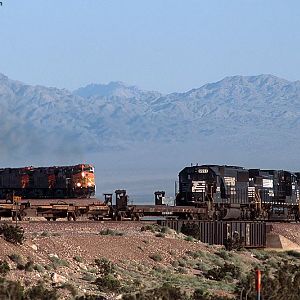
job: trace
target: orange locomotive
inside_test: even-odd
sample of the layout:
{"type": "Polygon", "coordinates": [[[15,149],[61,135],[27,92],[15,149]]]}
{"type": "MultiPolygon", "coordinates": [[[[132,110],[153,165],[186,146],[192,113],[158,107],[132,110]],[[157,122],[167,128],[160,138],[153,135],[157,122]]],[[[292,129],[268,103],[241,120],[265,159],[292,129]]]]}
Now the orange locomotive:
{"type": "Polygon", "coordinates": [[[5,199],[8,195],[13,193],[17,196],[21,196],[23,198],[89,198],[95,195],[95,183],[94,166],[87,164],[78,164],[80,165],[68,166],[38,167],[10,168],[0,169],[0,199],[5,199]]]}

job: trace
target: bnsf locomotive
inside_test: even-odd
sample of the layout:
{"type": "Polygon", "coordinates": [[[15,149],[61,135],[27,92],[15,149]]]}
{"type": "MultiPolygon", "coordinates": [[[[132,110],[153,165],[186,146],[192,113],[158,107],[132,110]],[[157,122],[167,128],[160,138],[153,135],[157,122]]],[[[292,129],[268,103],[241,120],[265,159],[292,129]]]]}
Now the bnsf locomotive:
{"type": "Polygon", "coordinates": [[[179,192],[176,198],[176,205],[187,205],[199,207],[206,207],[211,213],[211,218],[218,219],[266,219],[264,220],[276,219],[299,220],[299,202],[300,180],[300,173],[294,173],[282,170],[274,170],[246,169],[242,167],[234,166],[204,165],[198,166],[185,167],[179,174],[179,192]]]}
{"type": "Polygon", "coordinates": [[[78,164],[80,165],[70,166],[36,167],[12,168],[4,168],[0,169],[0,199],[5,199],[9,195],[13,194],[26,199],[31,198],[88,198],[95,195],[95,184],[94,167],[87,164],[78,164]]]}

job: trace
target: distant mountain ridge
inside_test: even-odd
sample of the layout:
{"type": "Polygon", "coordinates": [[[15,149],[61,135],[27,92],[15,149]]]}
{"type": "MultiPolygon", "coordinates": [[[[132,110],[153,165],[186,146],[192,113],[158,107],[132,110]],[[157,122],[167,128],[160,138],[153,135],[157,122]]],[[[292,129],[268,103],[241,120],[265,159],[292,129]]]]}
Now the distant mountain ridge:
{"type": "Polygon", "coordinates": [[[165,95],[154,91],[147,91],[119,82],[112,82],[108,84],[91,84],[71,92],[67,90],[41,86],[32,86],[8,78],[0,73],[0,124],[1,128],[0,139],[2,146],[0,154],[5,155],[14,149],[22,153],[39,153],[45,151],[73,153],[75,151],[86,151],[99,152],[108,150],[112,151],[129,148],[138,143],[151,143],[164,144],[188,142],[210,143],[214,147],[219,147],[224,143],[235,145],[241,149],[252,148],[261,145],[273,143],[275,139],[299,145],[298,136],[300,129],[300,81],[293,82],[270,75],[227,77],[215,83],[210,83],[183,93],[173,93],[165,95]]]}

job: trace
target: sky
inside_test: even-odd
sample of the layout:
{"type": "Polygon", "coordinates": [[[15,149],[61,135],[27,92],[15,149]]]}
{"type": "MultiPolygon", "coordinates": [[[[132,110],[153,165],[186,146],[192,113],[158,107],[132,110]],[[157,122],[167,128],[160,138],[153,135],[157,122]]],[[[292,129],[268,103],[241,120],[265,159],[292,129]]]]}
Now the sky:
{"type": "Polygon", "coordinates": [[[300,80],[300,1],[283,0],[211,0],[207,1],[195,0],[63,0],[2,0],[3,4],[0,8],[0,72],[10,77],[27,83],[66,88],[72,90],[90,83],[107,83],[111,81],[121,81],[149,90],[156,90],[164,93],[185,91],[232,75],[244,75],[271,74],[290,80],[300,80]]]}

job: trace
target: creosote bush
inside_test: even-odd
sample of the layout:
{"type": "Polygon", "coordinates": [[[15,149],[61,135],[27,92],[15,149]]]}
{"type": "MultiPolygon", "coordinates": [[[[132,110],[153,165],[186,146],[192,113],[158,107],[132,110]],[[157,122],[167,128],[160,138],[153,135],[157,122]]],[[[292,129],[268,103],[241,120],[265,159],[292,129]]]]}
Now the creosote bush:
{"type": "Polygon", "coordinates": [[[69,266],[69,262],[65,260],[59,258],[55,256],[49,256],[49,261],[50,259],[52,268],[56,269],[57,268],[62,266],[67,267],[69,266]]]}
{"type": "Polygon", "coordinates": [[[8,256],[11,260],[17,264],[22,264],[23,262],[23,261],[20,255],[14,253],[8,256]]]}
{"type": "Polygon", "coordinates": [[[78,256],[74,256],[73,258],[75,261],[80,263],[84,261],[83,260],[82,257],[78,256]]]}
{"type": "Polygon", "coordinates": [[[162,256],[158,253],[150,255],[149,254],[149,258],[150,258],[156,262],[158,262],[162,261],[162,256]]]}
{"type": "Polygon", "coordinates": [[[180,300],[185,300],[189,299],[185,293],[181,291],[179,287],[174,287],[168,284],[164,284],[163,286],[151,290],[143,291],[134,294],[130,294],[124,295],[122,299],[127,300],[156,300],[160,299],[167,300],[175,300],[173,299],[180,300]]]}
{"type": "Polygon", "coordinates": [[[0,235],[2,235],[5,240],[14,244],[22,244],[24,240],[24,231],[22,227],[4,224],[0,226],[0,235]]]}
{"type": "Polygon", "coordinates": [[[6,276],[10,270],[10,268],[7,262],[8,261],[3,260],[5,261],[0,261],[0,273],[2,276],[6,276]]]}
{"type": "Polygon", "coordinates": [[[108,274],[101,277],[98,277],[95,281],[95,283],[100,291],[103,292],[112,292],[110,291],[116,292],[120,290],[121,286],[121,284],[119,280],[115,278],[112,274],[108,274]]]}
{"type": "Polygon", "coordinates": [[[144,231],[150,231],[154,233],[155,232],[155,228],[154,225],[147,224],[147,225],[141,227],[141,231],[143,232],[144,231]]]}
{"type": "Polygon", "coordinates": [[[25,269],[26,272],[32,272],[34,269],[34,262],[30,260],[25,264],[24,270],[25,269]]]}
{"type": "Polygon", "coordinates": [[[225,279],[230,279],[234,278],[237,279],[241,275],[241,271],[240,267],[236,266],[233,264],[226,263],[221,267],[215,267],[207,271],[206,276],[207,278],[212,279],[217,281],[221,281],[225,279]]]}
{"type": "Polygon", "coordinates": [[[112,262],[105,258],[101,258],[99,259],[95,259],[95,263],[97,266],[99,270],[100,274],[106,275],[113,274],[115,271],[115,266],[112,262]]]}
{"type": "Polygon", "coordinates": [[[50,290],[45,287],[42,283],[38,283],[37,285],[32,287],[24,293],[22,300],[58,300],[59,298],[56,289],[52,289],[50,290]]]}
{"type": "Polygon", "coordinates": [[[25,291],[24,287],[18,282],[17,281],[13,281],[7,280],[3,278],[0,278],[0,299],[26,300],[58,300],[59,298],[55,289],[50,289],[52,290],[47,289],[43,284],[39,282],[38,284],[30,288],[25,291]]]}

